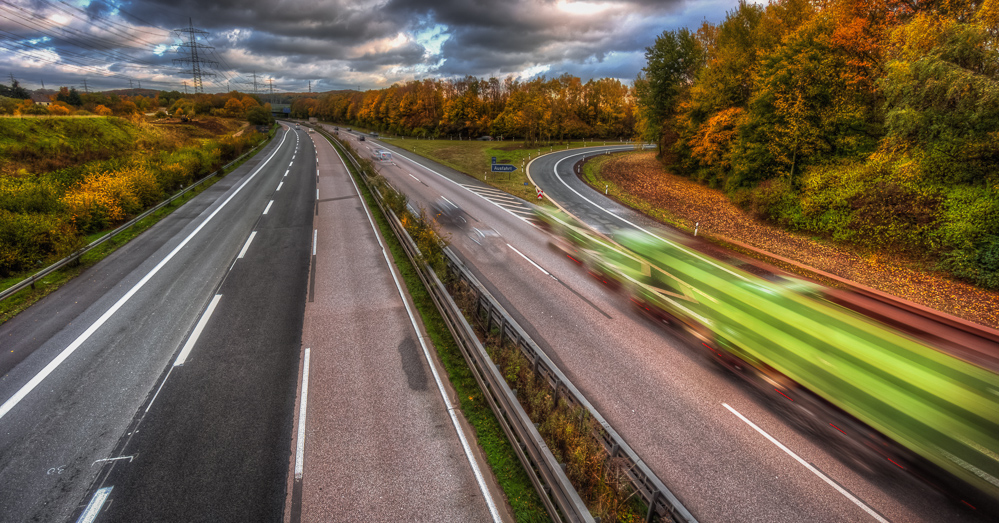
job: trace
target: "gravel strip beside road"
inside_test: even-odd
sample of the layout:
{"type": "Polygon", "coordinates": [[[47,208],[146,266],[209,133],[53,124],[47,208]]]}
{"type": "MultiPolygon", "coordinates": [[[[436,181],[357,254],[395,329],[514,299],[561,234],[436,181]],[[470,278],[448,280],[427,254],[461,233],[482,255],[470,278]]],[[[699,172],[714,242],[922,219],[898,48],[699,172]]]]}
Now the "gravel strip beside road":
{"type": "Polygon", "coordinates": [[[318,204],[315,213],[314,287],[306,307],[303,344],[311,353],[300,521],[490,521],[490,514],[448,415],[424,356],[403,304],[357,194],[333,148],[320,135],[312,134],[318,147],[319,167],[318,204]]]}

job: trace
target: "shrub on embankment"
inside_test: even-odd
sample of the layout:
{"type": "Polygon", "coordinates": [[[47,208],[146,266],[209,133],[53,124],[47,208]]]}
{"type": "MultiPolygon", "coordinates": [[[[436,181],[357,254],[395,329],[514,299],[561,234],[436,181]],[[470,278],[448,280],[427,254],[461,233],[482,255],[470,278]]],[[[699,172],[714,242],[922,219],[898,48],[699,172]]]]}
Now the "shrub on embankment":
{"type": "Polygon", "coordinates": [[[110,118],[60,118],[28,119],[0,118],[0,278],[35,269],[82,246],[86,236],[120,224],[159,202],[170,193],[212,172],[258,143],[262,138],[254,131],[233,133],[240,126],[238,122],[209,118],[194,122],[159,121],[154,125],[139,119],[110,118]]]}
{"type": "Polygon", "coordinates": [[[661,161],[673,172],[726,191],[735,202],[758,216],[788,228],[830,238],[889,255],[902,254],[987,289],[999,289],[999,30],[999,2],[970,0],[918,3],[776,0],[765,5],[742,1],[719,24],[665,31],[646,52],[647,64],[635,83],[639,127],[645,137],[658,141],[661,161]]]}

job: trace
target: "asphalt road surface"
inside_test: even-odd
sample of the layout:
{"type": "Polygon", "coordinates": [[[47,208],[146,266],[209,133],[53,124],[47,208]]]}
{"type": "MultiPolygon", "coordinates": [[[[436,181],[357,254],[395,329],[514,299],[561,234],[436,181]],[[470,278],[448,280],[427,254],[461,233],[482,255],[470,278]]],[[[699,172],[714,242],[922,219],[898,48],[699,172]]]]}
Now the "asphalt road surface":
{"type": "Polygon", "coordinates": [[[320,135],[312,134],[319,160],[316,170],[318,186],[314,218],[312,266],[302,339],[309,360],[304,415],[296,421],[296,433],[305,436],[296,446],[295,479],[289,521],[499,521],[504,506],[482,458],[477,453],[472,431],[464,424],[435,356],[435,350],[424,332],[381,239],[355,185],[332,145],[320,135]]]}
{"type": "MultiPolygon", "coordinates": [[[[529,222],[527,204],[450,169],[391,146],[391,142],[361,141],[350,135],[352,145],[365,153],[377,147],[394,151],[394,159],[377,163],[378,171],[409,196],[411,204],[427,208],[442,195],[468,212],[465,227],[446,226],[452,245],[484,283],[652,469],[701,521],[820,522],[861,521],[987,521],[988,516],[965,509],[906,475],[889,470],[870,473],[828,448],[824,442],[786,420],[772,399],[754,392],[656,323],[636,313],[628,301],[587,276],[579,267],[547,246],[549,238],[529,222]]],[[[547,174],[556,164],[567,169],[561,177],[571,184],[569,172],[579,150],[541,156],[531,167],[531,173],[548,195],[597,228],[630,227],[615,215],[653,231],[656,225],[585,187],[575,188],[578,195],[547,174]],[[586,206],[599,202],[606,211],[586,206]]],[[[591,148],[596,155],[608,148],[591,148]]]]}
{"type": "Polygon", "coordinates": [[[297,145],[306,132],[283,129],[262,152],[133,241],[0,328],[0,372],[0,512],[2,521],[67,521],[76,519],[92,501],[100,505],[102,521],[254,521],[280,518],[284,498],[311,235],[311,210],[315,187],[313,149],[297,145]]]}

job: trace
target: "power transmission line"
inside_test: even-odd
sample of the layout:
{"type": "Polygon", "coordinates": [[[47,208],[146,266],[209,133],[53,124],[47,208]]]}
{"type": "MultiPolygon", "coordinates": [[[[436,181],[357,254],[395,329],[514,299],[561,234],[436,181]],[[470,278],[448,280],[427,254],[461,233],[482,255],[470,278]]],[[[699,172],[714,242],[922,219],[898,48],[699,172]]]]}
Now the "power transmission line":
{"type": "Polygon", "coordinates": [[[56,25],[51,20],[12,4],[6,1],[0,1],[0,18],[4,18],[21,26],[72,46],[88,49],[117,61],[153,66],[158,64],[139,59],[117,50],[118,47],[126,47],[117,42],[86,34],[76,29],[56,25]]]}
{"type": "Polygon", "coordinates": [[[202,76],[215,76],[215,73],[205,72],[201,71],[201,64],[209,64],[217,66],[218,62],[213,60],[208,60],[199,56],[198,50],[211,50],[215,48],[199,43],[195,40],[198,34],[207,35],[208,31],[193,28],[193,20],[189,19],[189,27],[173,30],[178,33],[186,33],[190,36],[188,43],[179,45],[178,48],[182,48],[186,47],[190,49],[190,58],[173,59],[175,63],[179,62],[192,65],[190,72],[193,78],[194,88],[196,94],[203,92],[202,80],[202,76]]]}

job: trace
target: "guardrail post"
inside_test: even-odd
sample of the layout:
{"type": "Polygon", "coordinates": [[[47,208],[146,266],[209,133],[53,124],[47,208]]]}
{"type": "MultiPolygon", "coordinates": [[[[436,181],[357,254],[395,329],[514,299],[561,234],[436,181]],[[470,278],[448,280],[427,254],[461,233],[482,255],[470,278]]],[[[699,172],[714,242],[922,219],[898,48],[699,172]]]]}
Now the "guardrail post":
{"type": "Polygon", "coordinates": [[[655,506],[660,496],[660,492],[656,489],[652,494],[649,504],[649,508],[646,519],[646,523],[652,523],[653,519],[656,514],[655,506]]]}
{"type": "MultiPolygon", "coordinates": [[[[453,288],[463,285],[462,298],[469,297],[463,291],[470,291],[475,303],[467,302],[468,308],[463,310],[454,301],[445,285],[429,267],[417,264],[408,246],[406,253],[414,262],[424,284],[439,289],[440,301],[434,300],[449,324],[475,377],[508,438],[510,438],[536,489],[543,493],[541,497],[547,511],[554,521],[595,521],[566,475],[565,464],[558,462],[538,431],[540,424],[532,421],[516,400],[517,392],[508,386],[496,362],[479,340],[476,331],[485,324],[485,335],[489,335],[494,320],[501,329],[501,345],[507,328],[511,328],[510,339],[533,364],[535,374],[553,386],[556,406],[564,391],[567,406],[571,408],[584,407],[577,422],[583,430],[590,426],[583,421],[590,415],[601,425],[590,431],[593,437],[614,455],[620,454],[628,480],[641,498],[650,500],[646,521],[654,521],[660,513],[657,504],[661,499],[673,522],[696,523],[696,521],[669,490],[651,471],[590,404],[508,313],[449,250],[445,249],[447,271],[454,274],[447,286],[453,288]]],[[[410,240],[392,213],[377,202],[385,211],[396,234],[410,240]]],[[[356,166],[352,154],[346,157],[356,166]]]]}

